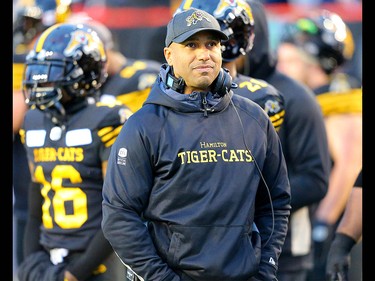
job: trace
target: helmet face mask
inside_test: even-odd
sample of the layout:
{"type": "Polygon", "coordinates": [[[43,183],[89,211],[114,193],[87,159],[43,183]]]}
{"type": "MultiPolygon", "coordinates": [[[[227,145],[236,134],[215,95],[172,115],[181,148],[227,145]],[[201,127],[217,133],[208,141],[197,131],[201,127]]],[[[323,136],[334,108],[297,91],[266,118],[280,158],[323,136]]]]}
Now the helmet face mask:
{"type": "Polygon", "coordinates": [[[35,87],[31,88],[31,87],[24,90],[25,101],[33,100],[32,104],[35,104],[38,109],[42,110],[46,110],[54,106],[62,97],[62,91],[60,88],[52,87],[45,87],[41,86],[39,87],[35,85],[35,87]]]}
{"type": "Polygon", "coordinates": [[[73,66],[73,64],[62,61],[52,61],[38,62],[28,61],[24,76],[23,91],[26,103],[30,106],[34,105],[38,108],[42,110],[49,108],[62,99],[62,93],[61,89],[65,88],[66,77],[70,77],[65,74],[71,72],[68,68],[73,66]]]}
{"type": "MultiPolygon", "coordinates": [[[[103,44],[95,32],[87,26],[80,24],[56,24],[48,29],[40,36],[33,49],[29,53],[26,59],[26,66],[24,74],[23,89],[26,103],[30,106],[34,105],[41,110],[45,110],[60,102],[64,95],[68,95],[70,99],[84,98],[95,95],[97,91],[105,81],[107,77],[105,68],[106,60],[106,56],[103,44]]],[[[62,107],[59,103],[58,107],[62,107]]]]}
{"type": "Polygon", "coordinates": [[[230,39],[222,43],[222,53],[223,61],[226,62],[232,61],[240,56],[245,54],[251,50],[254,42],[254,20],[250,6],[243,0],[232,1],[212,0],[209,1],[205,0],[184,0],[175,13],[191,8],[195,8],[203,10],[213,15],[218,21],[222,30],[230,39]]]}

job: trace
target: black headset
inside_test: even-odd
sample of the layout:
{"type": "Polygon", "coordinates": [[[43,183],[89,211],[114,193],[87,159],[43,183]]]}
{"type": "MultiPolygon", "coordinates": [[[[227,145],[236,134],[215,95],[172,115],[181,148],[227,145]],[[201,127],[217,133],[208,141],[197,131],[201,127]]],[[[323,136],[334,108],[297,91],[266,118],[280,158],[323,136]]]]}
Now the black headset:
{"type": "MultiPolygon", "coordinates": [[[[229,90],[233,88],[237,88],[237,84],[236,84],[232,82],[232,78],[229,73],[229,70],[225,68],[221,68],[219,72],[218,77],[213,81],[211,89],[212,93],[216,93],[221,97],[225,95],[229,90]]],[[[166,85],[171,88],[171,89],[180,93],[183,93],[183,91],[185,87],[185,81],[181,78],[176,78],[173,74],[172,67],[169,66],[169,71],[167,72],[167,76],[166,85]]]]}
{"type": "Polygon", "coordinates": [[[225,68],[221,68],[218,76],[213,83],[212,89],[212,93],[216,93],[220,96],[222,97],[223,96],[228,92],[229,92],[231,88],[237,88],[237,84],[236,84],[232,82],[232,78],[229,73],[229,70],[225,68]]]}

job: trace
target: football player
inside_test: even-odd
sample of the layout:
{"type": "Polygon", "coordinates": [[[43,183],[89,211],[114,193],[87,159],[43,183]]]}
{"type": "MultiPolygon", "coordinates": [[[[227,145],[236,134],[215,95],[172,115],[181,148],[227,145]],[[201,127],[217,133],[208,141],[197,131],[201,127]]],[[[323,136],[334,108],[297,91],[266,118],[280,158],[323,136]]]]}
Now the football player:
{"type": "Polygon", "coordinates": [[[300,18],[295,22],[287,26],[278,48],[278,69],[284,73],[303,83],[313,90],[324,117],[326,131],[328,136],[329,154],[332,164],[327,195],[321,200],[314,214],[312,235],[314,251],[314,268],[306,280],[325,280],[325,273],[327,256],[338,221],[343,212],[356,178],[362,167],[362,89],[360,81],[344,72],[342,68],[352,58],[354,51],[354,42],[350,29],[338,14],[324,9],[319,10],[300,18]]]}
{"type": "Polygon", "coordinates": [[[101,228],[102,212],[101,208],[103,179],[105,175],[107,159],[112,145],[130,113],[129,109],[119,103],[105,104],[94,101],[97,93],[107,77],[105,65],[107,60],[105,50],[101,40],[93,29],[84,24],[55,24],[43,32],[26,58],[26,65],[23,83],[23,90],[25,101],[30,108],[26,114],[20,134],[26,150],[33,184],[29,189],[29,214],[26,227],[24,244],[25,260],[19,265],[18,276],[20,281],[65,280],[69,281],[86,280],[122,280],[127,272],[104,237],[101,228]]]}

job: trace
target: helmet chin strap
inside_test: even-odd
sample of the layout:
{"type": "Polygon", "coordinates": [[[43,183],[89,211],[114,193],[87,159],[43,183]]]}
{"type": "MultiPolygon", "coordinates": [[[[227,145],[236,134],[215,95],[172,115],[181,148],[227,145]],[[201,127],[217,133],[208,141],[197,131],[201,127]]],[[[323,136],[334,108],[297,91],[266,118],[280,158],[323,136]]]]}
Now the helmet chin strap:
{"type": "Polygon", "coordinates": [[[47,109],[46,110],[50,116],[51,119],[53,123],[59,126],[61,126],[65,123],[66,119],[66,111],[63,105],[58,101],[56,102],[55,102],[53,106],[47,109]]]}

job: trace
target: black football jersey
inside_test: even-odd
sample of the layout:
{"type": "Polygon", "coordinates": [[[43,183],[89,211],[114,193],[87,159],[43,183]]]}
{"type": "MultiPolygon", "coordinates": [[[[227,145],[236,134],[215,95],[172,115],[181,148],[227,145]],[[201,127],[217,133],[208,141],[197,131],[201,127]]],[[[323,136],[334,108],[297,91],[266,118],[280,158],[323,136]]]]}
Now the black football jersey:
{"type": "Polygon", "coordinates": [[[60,127],[55,125],[47,115],[38,109],[30,109],[25,116],[23,127],[20,132],[22,141],[26,149],[31,173],[33,180],[40,183],[40,191],[43,198],[42,211],[41,244],[47,248],[66,248],[70,250],[81,250],[86,248],[94,234],[101,228],[102,210],[101,212],[103,178],[102,165],[108,158],[111,147],[120,131],[129,114],[129,109],[119,104],[88,104],[80,110],[68,116],[66,123],[60,127]]]}
{"type": "Polygon", "coordinates": [[[262,107],[268,115],[277,132],[282,125],[285,115],[284,100],[282,94],[274,87],[265,81],[263,80],[253,78],[240,74],[235,77],[233,82],[237,84],[239,88],[233,89],[234,93],[249,99],[253,101],[262,107]]]}
{"type": "Polygon", "coordinates": [[[161,64],[155,61],[147,60],[136,60],[128,58],[127,59],[126,63],[118,73],[109,77],[103,86],[101,91],[102,93],[101,100],[105,101],[109,98],[113,99],[114,98],[127,106],[133,112],[137,111],[142,105],[146,99],[160,71],[160,66],[161,64]]]}

